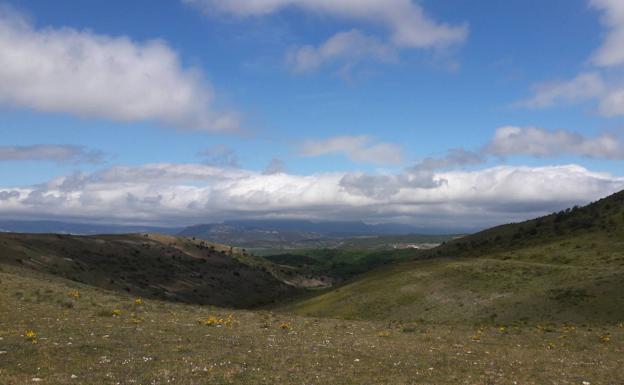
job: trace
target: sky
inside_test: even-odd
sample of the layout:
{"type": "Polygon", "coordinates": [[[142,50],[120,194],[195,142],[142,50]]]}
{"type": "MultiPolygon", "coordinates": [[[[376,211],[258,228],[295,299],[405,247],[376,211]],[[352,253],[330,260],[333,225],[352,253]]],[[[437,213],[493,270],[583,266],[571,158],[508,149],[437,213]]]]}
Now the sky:
{"type": "Polygon", "coordinates": [[[318,220],[362,220],[370,223],[397,222],[428,228],[478,228],[525,219],[596,200],[624,188],[624,3],[620,0],[484,0],[477,2],[462,0],[195,0],[78,2],[70,0],[0,0],[0,217],[14,219],[48,219],[129,224],[185,225],[246,218],[296,218],[318,220]]]}

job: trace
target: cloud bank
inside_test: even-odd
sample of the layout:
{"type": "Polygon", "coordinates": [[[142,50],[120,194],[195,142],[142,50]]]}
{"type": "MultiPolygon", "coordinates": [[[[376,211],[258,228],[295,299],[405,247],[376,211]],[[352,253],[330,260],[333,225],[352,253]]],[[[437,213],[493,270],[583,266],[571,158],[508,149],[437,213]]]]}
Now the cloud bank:
{"type": "Polygon", "coordinates": [[[66,113],[80,116],[104,118],[121,121],[156,121],[164,125],[184,129],[215,131],[237,130],[239,124],[237,116],[214,111],[211,106],[214,94],[198,69],[183,67],[177,54],[163,41],[136,42],[126,37],[113,37],[67,28],[36,28],[22,15],[6,7],[0,7],[0,103],[7,105],[47,112],[66,113]]]}
{"type": "Polygon", "coordinates": [[[284,173],[266,173],[196,164],[168,164],[164,163],[130,167],[113,167],[89,174],[79,173],[57,178],[38,186],[0,188],[0,214],[6,217],[35,218],[54,218],[106,221],[125,223],[183,224],[242,218],[360,219],[374,222],[387,221],[402,221],[426,227],[478,227],[527,218],[560,209],[570,205],[588,202],[624,188],[624,178],[593,172],[576,165],[544,167],[529,167],[501,166],[475,171],[452,171],[434,172],[433,180],[445,183],[418,184],[408,175],[387,175],[394,183],[391,193],[362,194],[367,182],[371,191],[381,188],[384,180],[372,178],[379,174],[370,174],[360,180],[359,191],[352,190],[342,182],[351,174],[329,173],[304,176],[284,173]]]}

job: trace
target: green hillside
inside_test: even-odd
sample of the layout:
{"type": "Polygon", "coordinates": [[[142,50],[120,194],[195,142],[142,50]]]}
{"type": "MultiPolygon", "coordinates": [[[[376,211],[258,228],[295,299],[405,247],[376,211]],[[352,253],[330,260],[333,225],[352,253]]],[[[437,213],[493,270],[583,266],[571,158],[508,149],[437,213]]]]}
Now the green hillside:
{"type": "Polygon", "coordinates": [[[608,264],[621,262],[622,251],[624,250],[624,190],[584,207],[575,207],[543,217],[521,223],[500,226],[447,243],[433,250],[426,252],[424,256],[480,257],[486,254],[504,258],[518,253],[524,258],[531,258],[544,262],[585,264],[604,263],[608,264]]]}
{"type": "Polygon", "coordinates": [[[414,261],[387,267],[364,275],[342,287],[284,307],[300,314],[358,319],[415,320],[449,323],[538,323],[545,322],[618,323],[624,319],[624,193],[618,193],[586,207],[573,209],[523,223],[501,226],[447,243],[435,249],[414,254],[414,261]]]}
{"type": "Polygon", "coordinates": [[[107,289],[122,291],[138,296],[201,304],[207,304],[230,307],[254,307],[268,304],[298,293],[299,289],[291,282],[287,283],[287,278],[296,283],[296,274],[286,267],[278,267],[260,258],[254,257],[241,250],[193,239],[151,234],[84,236],[0,233],[0,264],[9,264],[55,275],[79,282],[107,289]]]}
{"type": "Polygon", "coordinates": [[[18,266],[0,265],[0,383],[4,385],[43,384],[210,384],[263,385],[282,384],[348,385],[479,384],[619,384],[624,382],[623,326],[577,327],[567,325],[547,328],[523,327],[454,326],[377,321],[347,321],[331,319],[317,319],[264,311],[228,310],[213,307],[145,299],[117,291],[108,291],[18,266]]]}

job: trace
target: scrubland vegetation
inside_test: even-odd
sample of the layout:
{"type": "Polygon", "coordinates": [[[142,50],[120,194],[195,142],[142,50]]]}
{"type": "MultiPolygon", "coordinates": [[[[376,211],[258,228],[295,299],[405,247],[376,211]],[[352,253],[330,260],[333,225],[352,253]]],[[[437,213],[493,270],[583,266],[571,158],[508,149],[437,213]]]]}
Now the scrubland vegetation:
{"type": "Polygon", "coordinates": [[[573,209],[524,223],[504,226],[452,241],[432,250],[368,251],[340,250],[323,260],[324,251],[262,259],[240,250],[195,239],[145,235],[82,237],[3,234],[0,240],[0,384],[106,384],[535,384],[619,385],[624,382],[624,194],[620,193],[587,207],[573,209]]]}

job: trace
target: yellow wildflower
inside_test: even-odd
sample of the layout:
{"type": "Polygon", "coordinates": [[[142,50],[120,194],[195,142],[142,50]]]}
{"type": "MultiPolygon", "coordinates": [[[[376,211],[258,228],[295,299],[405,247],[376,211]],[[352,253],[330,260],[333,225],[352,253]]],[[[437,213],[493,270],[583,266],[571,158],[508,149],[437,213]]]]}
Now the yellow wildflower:
{"type": "Polygon", "coordinates": [[[122,311],[118,309],[114,309],[112,312],[112,314],[114,317],[119,316],[121,316],[122,312],[122,311]]]}
{"type": "Polygon", "coordinates": [[[611,340],[611,338],[609,334],[604,335],[600,336],[600,341],[604,343],[609,343],[611,340]]]}
{"type": "Polygon", "coordinates": [[[292,328],[291,324],[287,322],[283,322],[280,326],[280,329],[287,331],[292,329],[292,328]]]}
{"type": "Polygon", "coordinates": [[[390,331],[381,331],[378,333],[378,337],[389,337],[391,335],[390,331]]]}
{"type": "Polygon", "coordinates": [[[79,291],[75,290],[71,290],[69,291],[68,291],[67,295],[72,298],[76,299],[80,298],[81,295],[79,291]]]}
{"type": "Polygon", "coordinates": [[[141,298],[136,298],[138,299],[135,299],[134,303],[136,306],[140,306],[143,305],[143,302],[141,298]]]}
{"type": "Polygon", "coordinates": [[[28,330],[25,332],[25,336],[31,343],[36,344],[37,342],[37,338],[36,340],[37,335],[35,331],[32,330],[28,330]]]}

